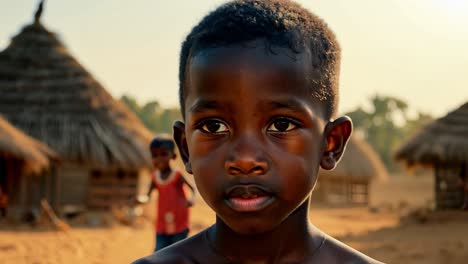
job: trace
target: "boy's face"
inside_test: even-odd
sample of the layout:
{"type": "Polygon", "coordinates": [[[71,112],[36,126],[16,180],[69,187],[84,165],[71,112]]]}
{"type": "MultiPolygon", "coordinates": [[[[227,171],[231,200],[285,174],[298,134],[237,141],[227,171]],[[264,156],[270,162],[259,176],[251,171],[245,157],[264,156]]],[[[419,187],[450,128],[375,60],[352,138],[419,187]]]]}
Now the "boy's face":
{"type": "Polygon", "coordinates": [[[273,48],[274,54],[264,48],[263,42],[255,41],[246,46],[236,45],[203,50],[192,58],[188,71],[186,107],[186,124],[179,123],[175,125],[175,137],[189,172],[193,173],[199,192],[208,204],[227,225],[236,232],[246,234],[264,232],[272,229],[283,221],[308,198],[316,180],[316,176],[321,162],[326,141],[323,133],[326,123],[323,118],[323,107],[310,97],[309,82],[305,77],[310,75],[310,61],[308,53],[295,54],[284,48],[273,48]]]}
{"type": "Polygon", "coordinates": [[[168,169],[170,165],[170,160],[175,158],[175,154],[170,150],[166,148],[151,148],[150,150],[152,158],[152,162],[155,169],[162,171],[164,171],[168,169]]]}

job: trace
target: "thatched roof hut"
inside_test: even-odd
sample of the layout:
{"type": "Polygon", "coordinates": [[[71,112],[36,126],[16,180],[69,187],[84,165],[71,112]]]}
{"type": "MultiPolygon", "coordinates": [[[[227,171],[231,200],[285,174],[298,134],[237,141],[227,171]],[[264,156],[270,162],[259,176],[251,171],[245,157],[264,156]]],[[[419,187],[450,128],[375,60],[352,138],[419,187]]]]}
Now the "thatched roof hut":
{"type": "Polygon", "coordinates": [[[346,179],[350,178],[356,180],[365,180],[367,181],[379,179],[380,180],[388,178],[388,173],[383,163],[373,148],[359,136],[353,134],[349,141],[344,154],[342,158],[335,169],[330,171],[320,170],[320,177],[329,178],[346,179]]]}
{"type": "Polygon", "coordinates": [[[330,171],[320,169],[319,174],[318,183],[314,192],[315,198],[331,202],[354,204],[368,204],[369,200],[369,186],[372,180],[382,180],[388,177],[387,171],[383,163],[371,146],[358,136],[353,133],[348,144],[345,153],[335,169],[330,171]]]}
{"type": "Polygon", "coordinates": [[[62,163],[52,170],[51,194],[47,194],[57,205],[82,204],[89,206],[110,207],[114,201],[127,201],[135,193],[140,171],[151,166],[151,161],[147,146],[153,135],[124,104],[114,99],[92,75],[70,54],[56,35],[45,28],[40,21],[42,6],[41,2],[32,24],[25,26],[20,33],[13,37],[8,47],[0,53],[0,111],[10,123],[34,138],[46,144],[58,154],[62,163]]]}
{"type": "Polygon", "coordinates": [[[0,115],[0,159],[6,160],[9,159],[13,159],[21,161],[24,172],[36,173],[49,167],[51,160],[56,159],[55,153],[49,148],[43,144],[28,136],[9,123],[0,115]]]}
{"type": "Polygon", "coordinates": [[[38,21],[24,27],[18,35],[14,36],[9,46],[0,53],[0,112],[14,125],[54,149],[63,159],[79,163],[105,167],[112,166],[135,168],[150,165],[150,160],[146,146],[152,135],[126,106],[114,99],[90,73],[71,56],[56,35],[48,30],[38,21]]]}
{"type": "Polygon", "coordinates": [[[413,136],[397,150],[395,156],[397,160],[402,160],[409,166],[415,165],[432,166],[437,163],[468,163],[468,102],[445,116],[434,121],[426,126],[413,136]]]}
{"type": "Polygon", "coordinates": [[[10,214],[14,216],[14,212],[10,209],[15,208],[24,208],[27,203],[27,198],[30,193],[38,192],[35,188],[34,184],[26,185],[26,182],[41,182],[45,183],[47,181],[44,176],[43,172],[50,168],[52,163],[57,163],[57,156],[50,148],[25,134],[12,125],[0,115],[0,186],[2,193],[9,197],[7,207],[10,214]]]}
{"type": "Polygon", "coordinates": [[[404,161],[409,168],[416,165],[435,168],[435,176],[436,204],[439,209],[450,208],[459,208],[463,202],[463,191],[460,185],[460,180],[468,181],[468,102],[458,108],[450,112],[445,116],[435,120],[421,129],[420,131],[413,136],[396,151],[395,156],[397,160],[404,161]]]}

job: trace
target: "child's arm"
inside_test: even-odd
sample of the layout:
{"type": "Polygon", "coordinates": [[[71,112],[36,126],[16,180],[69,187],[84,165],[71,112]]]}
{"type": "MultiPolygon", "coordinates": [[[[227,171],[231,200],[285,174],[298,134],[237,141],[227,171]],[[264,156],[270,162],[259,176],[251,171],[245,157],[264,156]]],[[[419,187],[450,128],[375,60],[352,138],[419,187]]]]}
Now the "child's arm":
{"type": "Polygon", "coordinates": [[[147,195],[149,198],[151,194],[153,190],[153,189],[157,189],[157,187],[154,182],[155,181],[151,181],[151,183],[148,190],[147,195]]]}
{"type": "Polygon", "coordinates": [[[141,204],[145,204],[149,202],[151,193],[152,193],[153,189],[157,189],[157,187],[153,181],[151,181],[151,183],[147,192],[146,195],[139,195],[135,198],[136,202],[141,204]]]}
{"type": "Polygon", "coordinates": [[[183,183],[185,184],[191,189],[192,193],[191,199],[187,200],[187,206],[190,207],[193,205],[196,197],[196,193],[195,189],[192,185],[192,184],[188,182],[185,178],[186,177],[181,176],[183,183]]]}

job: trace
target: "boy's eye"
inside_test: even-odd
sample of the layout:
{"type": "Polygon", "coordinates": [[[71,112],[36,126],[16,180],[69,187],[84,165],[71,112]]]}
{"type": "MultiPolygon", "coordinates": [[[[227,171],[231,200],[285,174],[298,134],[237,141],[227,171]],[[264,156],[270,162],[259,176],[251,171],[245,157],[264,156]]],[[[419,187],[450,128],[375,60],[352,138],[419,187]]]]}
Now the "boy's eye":
{"type": "Polygon", "coordinates": [[[272,122],[270,126],[269,126],[267,130],[270,132],[287,132],[292,130],[296,128],[298,126],[291,121],[291,120],[284,118],[279,118],[272,122]]]}
{"type": "Polygon", "coordinates": [[[221,133],[228,132],[229,130],[226,125],[219,121],[215,120],[208,120],[202,124],[201,129],[203,132],[212,133],[221,133]]]}

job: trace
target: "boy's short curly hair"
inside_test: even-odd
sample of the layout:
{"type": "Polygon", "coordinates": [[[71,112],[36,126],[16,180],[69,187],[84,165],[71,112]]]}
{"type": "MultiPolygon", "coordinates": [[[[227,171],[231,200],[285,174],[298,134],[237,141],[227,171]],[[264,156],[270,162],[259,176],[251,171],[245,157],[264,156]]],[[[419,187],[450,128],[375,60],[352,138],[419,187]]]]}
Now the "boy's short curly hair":
{"type": "Polygon", "coordinates": [[[270,46],[286,47],[297,53],[309,48],[312,58],[313,72],[310,73],[310,79],[311,95],[325,105],[325,115],[327,119],[333,116],[337,107],[338,97],[338,87],[340,56],[340,48],[334,34],[328,27],[324,21],[296,3],[286,0],[235,0],[219,7],[203,18],[200,23],[193,28],[182,44],[180,56],[179,75],[179,97],[182,114],[185,118],[185,101],[187,93],[186,75],[190,58],[196,55],[198,51],[212,47],[241,43],[257,39],[265,39],[266,45],[270,46]]]}
{"type": "Polygon", "coordinates": [[[172,152],[173,154],[175,150],[175,145],[173,140],[169,138],[163,136],[159,136],[157,137],[156,137],[150,142],[149,147],[150,151],[152,149],[158,149],[158,148],[167,150],[172,152]]]}

